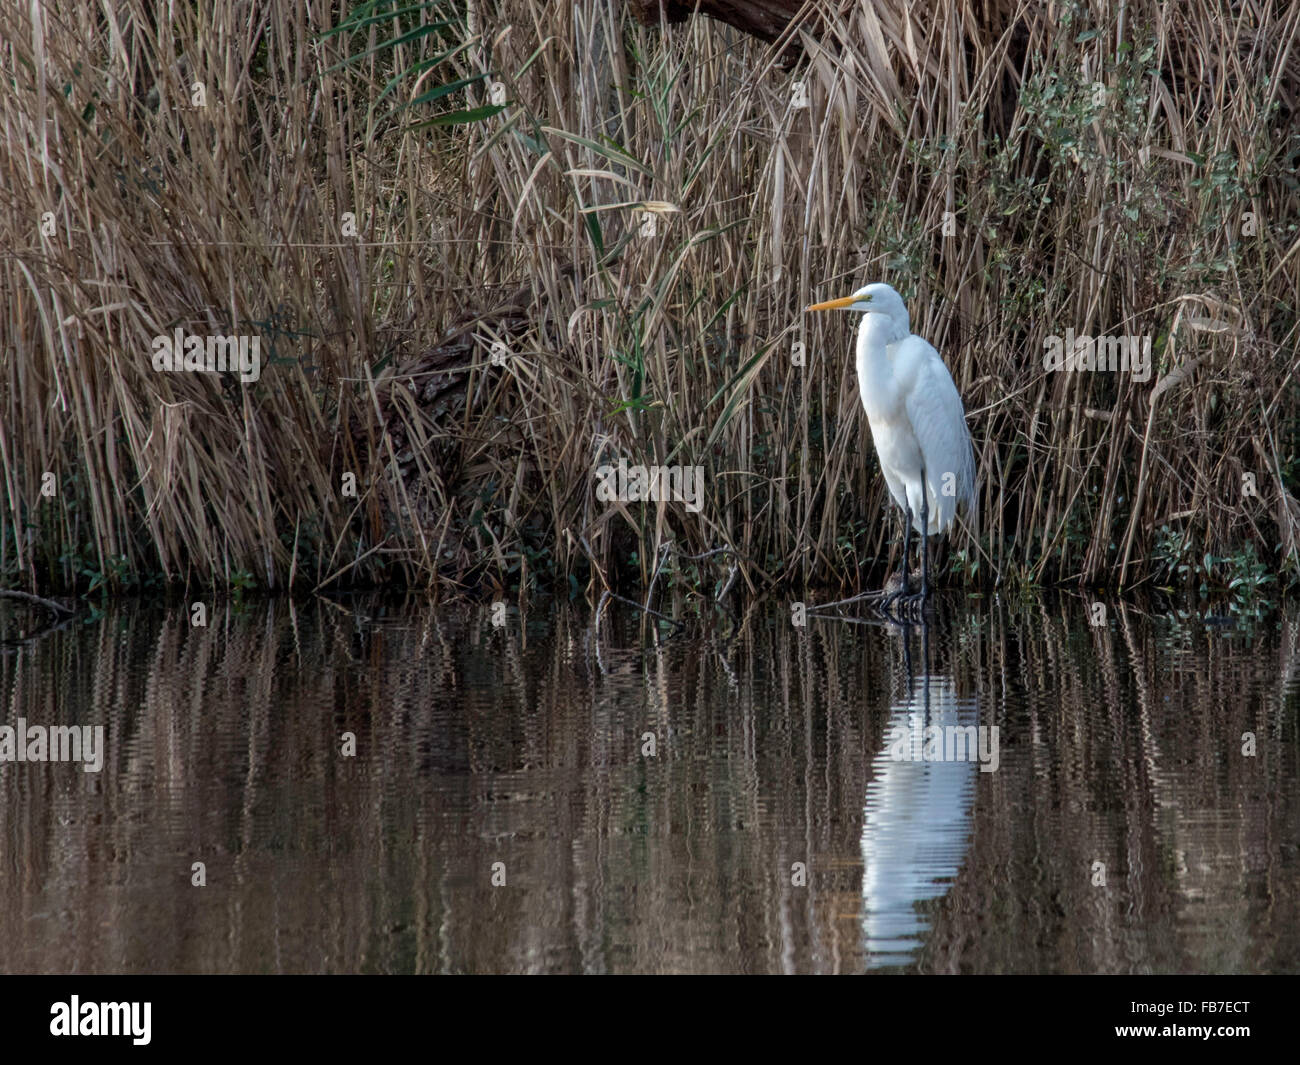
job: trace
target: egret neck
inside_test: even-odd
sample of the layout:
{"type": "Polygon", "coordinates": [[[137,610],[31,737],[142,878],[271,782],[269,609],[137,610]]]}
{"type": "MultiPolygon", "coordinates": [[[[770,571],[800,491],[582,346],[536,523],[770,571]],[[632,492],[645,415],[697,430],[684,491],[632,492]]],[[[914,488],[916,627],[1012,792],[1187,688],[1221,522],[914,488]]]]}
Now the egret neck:
{"type": "Polygon", "coordinates": [[[864,316],[859,329],[856,352],[856,364],[862,401],[869,418],[878,417],[891,418],[901,404],[900,383],[896,378],[887,348],[908,336],[906,323],[900,331],[899,324],[891,315],[870,312],[864,316]]]}

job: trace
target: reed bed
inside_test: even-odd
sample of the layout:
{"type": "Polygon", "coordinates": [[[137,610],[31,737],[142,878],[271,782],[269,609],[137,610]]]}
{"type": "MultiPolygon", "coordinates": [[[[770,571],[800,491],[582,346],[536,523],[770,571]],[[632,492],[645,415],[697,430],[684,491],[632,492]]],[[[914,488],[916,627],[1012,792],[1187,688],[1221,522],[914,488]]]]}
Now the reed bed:
{"type": "MultiPolygon", "coordinates": [[[[1300,384],[1295,377],[1300,276],[1300,6],[1214,3],[811,3],[783,40],[769,46],[708,18],[648,26],[613,0],[437,4],[363,24],[346,4],[310,6],[226,0],[166,7],[123,0],[93,7],[6,5],[0,12],[0,196],[0,581],[39,589],[137,588],[157,582],[309,591],[348,583],[510,588],[647,586],[668,542],[683,556],[728,547],[744,589],[868,586],[897,552],[897,528],[859,409],[848,316],[814,322],[801,308],[879,278],[901,290],[917,331],[941,350],[965,399],[981,477],[980,511],[950,542],[946,582],[1289,586],[1300,572],[1300,384]],[[155,371],[152,340],[175,331],[261,337],[261,377],[155,371]],[[702,467],[702,506],[600,500],[596,469],[619,462],[702,467]],[[1152,373],[1045,372],[1045,341],[1068,334],[1147,338],[1152,373]]],[[[726,567],[669,561],[669,581],[706,588],[726,567]]]]}

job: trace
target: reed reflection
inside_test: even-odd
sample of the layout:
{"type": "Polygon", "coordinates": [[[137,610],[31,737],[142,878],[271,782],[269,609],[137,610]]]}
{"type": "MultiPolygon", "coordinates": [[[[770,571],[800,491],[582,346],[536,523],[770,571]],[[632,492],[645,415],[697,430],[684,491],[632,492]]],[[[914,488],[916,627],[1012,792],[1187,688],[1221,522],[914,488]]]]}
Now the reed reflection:
{"type": "MultiPolygon", "coordinates": [[[[124,603],[0,654],[0,728],[103,729],[102,770],[87,773],[78,762],[0,761],[0,970],[20,972],[863,972],[892,967],[921,972],[1275,972],[1300,967],[1300,746],[1297,742],[1300,613],[1290,608],[1276,627],[1239,633],[1115,606],[1112,625],[1094,627],[1084,603],[1067,598],[939,604],[928,632],[820,619],[800,628],[783,605],[758,604],[735,625],[696,620],[681,635],[629,608],[610,612],[596,635],[591,608],[544,603],[496,622],[491,606],[339,599],[215,608],[197,629],[182,606],[124,603]],[[964,758],[926,758],[926,728],[956,731],[964,758]],[[894,758],[901,737],[921,740],[919,757],[894,758]],[[968,730],[998,727],[1000,744],[969,741],[968,730]],[[206,864],[206,888],[192,885],[193,863],[206,864]]],[[[27,620],[0,609],[0,634],[28,631],[27,620]]]]}

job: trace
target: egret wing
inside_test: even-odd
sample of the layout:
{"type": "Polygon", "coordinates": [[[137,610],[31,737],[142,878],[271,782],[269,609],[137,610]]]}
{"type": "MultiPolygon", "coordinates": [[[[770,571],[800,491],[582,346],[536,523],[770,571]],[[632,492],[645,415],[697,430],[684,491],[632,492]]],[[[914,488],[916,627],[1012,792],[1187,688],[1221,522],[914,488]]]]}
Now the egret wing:
{"type": "Polygon", "coordinates": [[[916,374],[905,400],[907,414],[922,452],[929,492],[931,533],[947,528],[955,516],[958,503],[965,504],[972,515],[976,508],[976,476],[973,448],[960,395],[947,368],[936,350],[920,337],[913,335],[905,343],[914,347],[907,355],[915,360],[916,374]]]}

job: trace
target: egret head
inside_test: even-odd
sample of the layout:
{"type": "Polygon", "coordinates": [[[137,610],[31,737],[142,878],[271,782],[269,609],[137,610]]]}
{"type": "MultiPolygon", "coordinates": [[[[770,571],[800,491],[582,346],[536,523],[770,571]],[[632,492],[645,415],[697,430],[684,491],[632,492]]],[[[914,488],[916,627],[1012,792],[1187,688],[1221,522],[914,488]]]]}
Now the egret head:
{"type": "Polygon", "coordinates": [[[861,288],[849,296],[831,300],[808,307],[808,311],[843,310],[887,316],[894,324],[894,332],[905,337],[910,333],[910,319],[902,299],[893,287],[885,283],[871,283],[861,288]]]}

